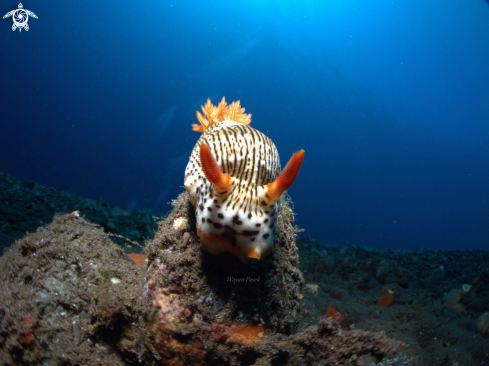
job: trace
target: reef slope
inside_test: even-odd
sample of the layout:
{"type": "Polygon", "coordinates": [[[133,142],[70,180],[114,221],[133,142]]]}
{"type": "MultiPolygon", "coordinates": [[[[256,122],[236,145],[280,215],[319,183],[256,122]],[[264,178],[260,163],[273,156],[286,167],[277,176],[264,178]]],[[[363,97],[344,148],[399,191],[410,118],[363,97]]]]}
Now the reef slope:
{"type": "Polygon", "coordinates": [[[154,239],[143,249],[149,260],[139,267],[97,226],[88,222],[76,212],[56,217],[51,224],[17,241],[0,259],[0,278],[4,290],[0,295],[0,361],[5,365],[77,364],[88,365],[308,365],[373,365],[386,362],[391,365],[417,365],[419,358],[413,357],[413,349],[401,341],[387,337],[383,332],[343,329],[333,319],[323,316],[297,333],[301,317],[301,303],[303,279],[295,239],[292,208],[284,202],[278,220],[274,252],[262,261],[245,265],[232,255],[211,256],[203,251],[195,233],[194,213],[187,194],[183,193],[174,202],[174,209],[160,224],[154,239]]]}

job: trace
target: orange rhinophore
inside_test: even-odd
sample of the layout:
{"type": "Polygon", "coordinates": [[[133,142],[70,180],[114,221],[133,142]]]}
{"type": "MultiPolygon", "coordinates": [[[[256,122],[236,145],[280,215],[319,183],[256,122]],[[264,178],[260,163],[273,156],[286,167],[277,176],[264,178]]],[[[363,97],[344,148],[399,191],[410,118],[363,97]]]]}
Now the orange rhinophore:
{"type": "Polygon", "coordinates": [[[148,259],[146,255],[141,254],[137,253],[127,253],[128,257],[138,266],[142,265],[147,263],[148,259]]]}
{"type": "Polygon", "coordinates": [[[304,155],[304,150],[300,150],[292,155],[292,156],[284,169],[276,180],[268,184],[266,190],[266,195],[269,200],[273,202],[278,201],[283,192],[291,187],[295,180],[298,174],[303,161],[304,155]]]}
{"type": "Polygon", "coordinates": [[[214,186],[217,192],[221,193],[225,192],[230,188],[232,184],[230,175],[222,172],[214,158],[208,146],[203,142],[200,147],[200,158],[203,170],[206,177],[214,186]]]}
{"type": "Polygon", "coordinates": [[[386,307],[390,306],[393,302],[395,298],[394,294],[390,291],[388,290],[380,295],[376,304],[378,306],[382,307],[386,307]]]}
{"type": "Polygon", "coordinates": [[[344,319],[344,315],[331,306],[329,306],[325,314],[327,316],[332,318],[338,322],[339,323],[341,323],[344,319]]]}

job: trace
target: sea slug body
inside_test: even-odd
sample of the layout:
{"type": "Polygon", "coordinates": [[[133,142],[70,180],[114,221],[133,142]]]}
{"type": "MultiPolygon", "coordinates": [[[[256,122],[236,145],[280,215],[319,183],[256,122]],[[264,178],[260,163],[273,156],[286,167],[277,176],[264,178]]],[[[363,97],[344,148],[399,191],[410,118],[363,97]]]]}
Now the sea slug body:
{"type": "Polygon", "coordinates": [[[245,114],[238,101],[227,105],[224,97],[217,106],[212,105],[209,99],[202,109],[203,115],[197,111],[197,117],[201,125],[193,124],[193,131],[203,132],[192,152],[185,173],[184,185],[196,210],[196,219],[197,231],[204,249],[211,254],[219,254],[226,251],[235,254],[243,262],[260,259],[273,251],[275,225],[279,210],[279,199],[283,192],[292,186],[300,169],[303,160],[304,150],[295,152],[282,173],[278,152],[273,142],[262,133],[249,126],[251,115],[245,114]]]}

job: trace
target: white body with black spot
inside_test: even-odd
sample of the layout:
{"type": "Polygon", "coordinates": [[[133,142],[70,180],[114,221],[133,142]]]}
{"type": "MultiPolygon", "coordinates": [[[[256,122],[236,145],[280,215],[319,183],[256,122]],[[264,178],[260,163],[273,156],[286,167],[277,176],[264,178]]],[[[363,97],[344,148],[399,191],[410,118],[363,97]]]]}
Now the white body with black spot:
{"type": "Polygon", "coordinates": [[[278,202],[273,202],[267,199],[265,193],[267,184],[277,179],[281,171],[278,152],[273,142],[265,135],[249,126],[227,120],[212,125],[201,136],[193,150],[186,168],[184,184],[196,209],[196,226],[204,248],[213,255],[228,251],[234,253],[244,262],[251,258],[261,258],[273,251],[274,231],[279,208],[278,202]],[[201,165],[199,153],[202,142],[208,146],[221,170],[231,176],[232,184],[228,191],[219,193],[206,178],[201,165]]]}

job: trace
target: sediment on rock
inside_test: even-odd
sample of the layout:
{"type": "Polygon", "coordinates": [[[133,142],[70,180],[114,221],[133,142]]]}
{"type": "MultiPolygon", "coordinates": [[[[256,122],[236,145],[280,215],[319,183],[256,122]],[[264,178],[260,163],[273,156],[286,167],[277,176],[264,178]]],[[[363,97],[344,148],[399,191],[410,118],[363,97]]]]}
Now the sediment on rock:
{"type": "MultiPolygon", "coordinates": [[[[399,353],[405,346],[402,342],[390,339],[382,333],[374,333],[362,331],[345,331],[330,318],[321,317],[317,324],[295,334],[299,317],[299,309],[303,276],[298,267],[298,255],[293,224],[293,213],[287,201],[282,203],[277,225],[274,252],[261,261],[250,264],[243,264],[233,255],[226,253],[214,256],[203,251],[195,229],[194,208],[190,202],[187,193],[183,193],[174,202],[174,209],[164,221],[160,222],[159,229],[154,239],[145,250],[148,255],[149,261],[145,287],[151,304],[157,311],[150,328],[154,355],[159,364],[172,365],[182,364],[203,365],[266,365],[325,364],[374,365],[376,360],[391,354],[399,353]]],[[[389,359],[391,365],[402,365],[409,360],[403,352],[396,358],[389,359]]],[[[415,366],[416,360],[410,359],[410,364],[415,366]]]]}
{"type": "Polygon", "coordinates": [[[213,323],[260,323],[276,332],[290,334],[296,329],[298,321],[299,299],[303,278],[301,271],[297,268],[298,254],[293,225],[293,212],[287,203],[282,204],[277,224],[274,252],[263,259],[254,263],[243,264],[234,256],[228,253],[217,255],[210,255],[202,249],[199,238],[196,233],[194,208],[190,202],[187,193],[183,193],[174,201],[175,207],[166,219],[160,223],[158,231],[154,239],[145,250],[149,258],[149,266],[147,280],[153,287],[152,292],[159,295],[169,293],[175,294],[181,307],[188,309],[204,322],[213,323]]]}
{"type": "Polygon", "coordinates": [[[55,217],[52,223],[17,241],[0,259],[0,280],[2,287],[0,294],[0,359],[2,365],[70,364],[97,365],[101,363],[124,364],[121,359],[143,359],[146,330],[145,326],[151,313],[141,294],[142,270],[129,260],[119,246],[115,245],[99,227],[84,220],[76,213],[55,217]]]}
{"type": "Polygon", "coordinates": [[[20,240],[0,258],[0,279],[4,287],[0,297],[0,361],[6,365],[68,364],[93,365],[107,364],[116,365],[292,365],[303,364],[374,365],[382,359],[392,365],[417,365],[417,358],[408,358],[404,343],[389,338],[383,334],[358,330],[346,331],[330,318],[322,317],[314,324],[296,334],[303,277],[298,267],[298,251],[294,240],[293,211],[285,201],[278,217],[274,252],[260,262],[245,265],[230,253],[214,256],[204,252],[195,233],[194,210],[185,192],[175,202],[174,208],[166,220],[161,222],[155,238],[145,249],[149,261],[139,267],[98,227],[86,221],[76,213],[56,217],[51,224],[20,240]]]}

